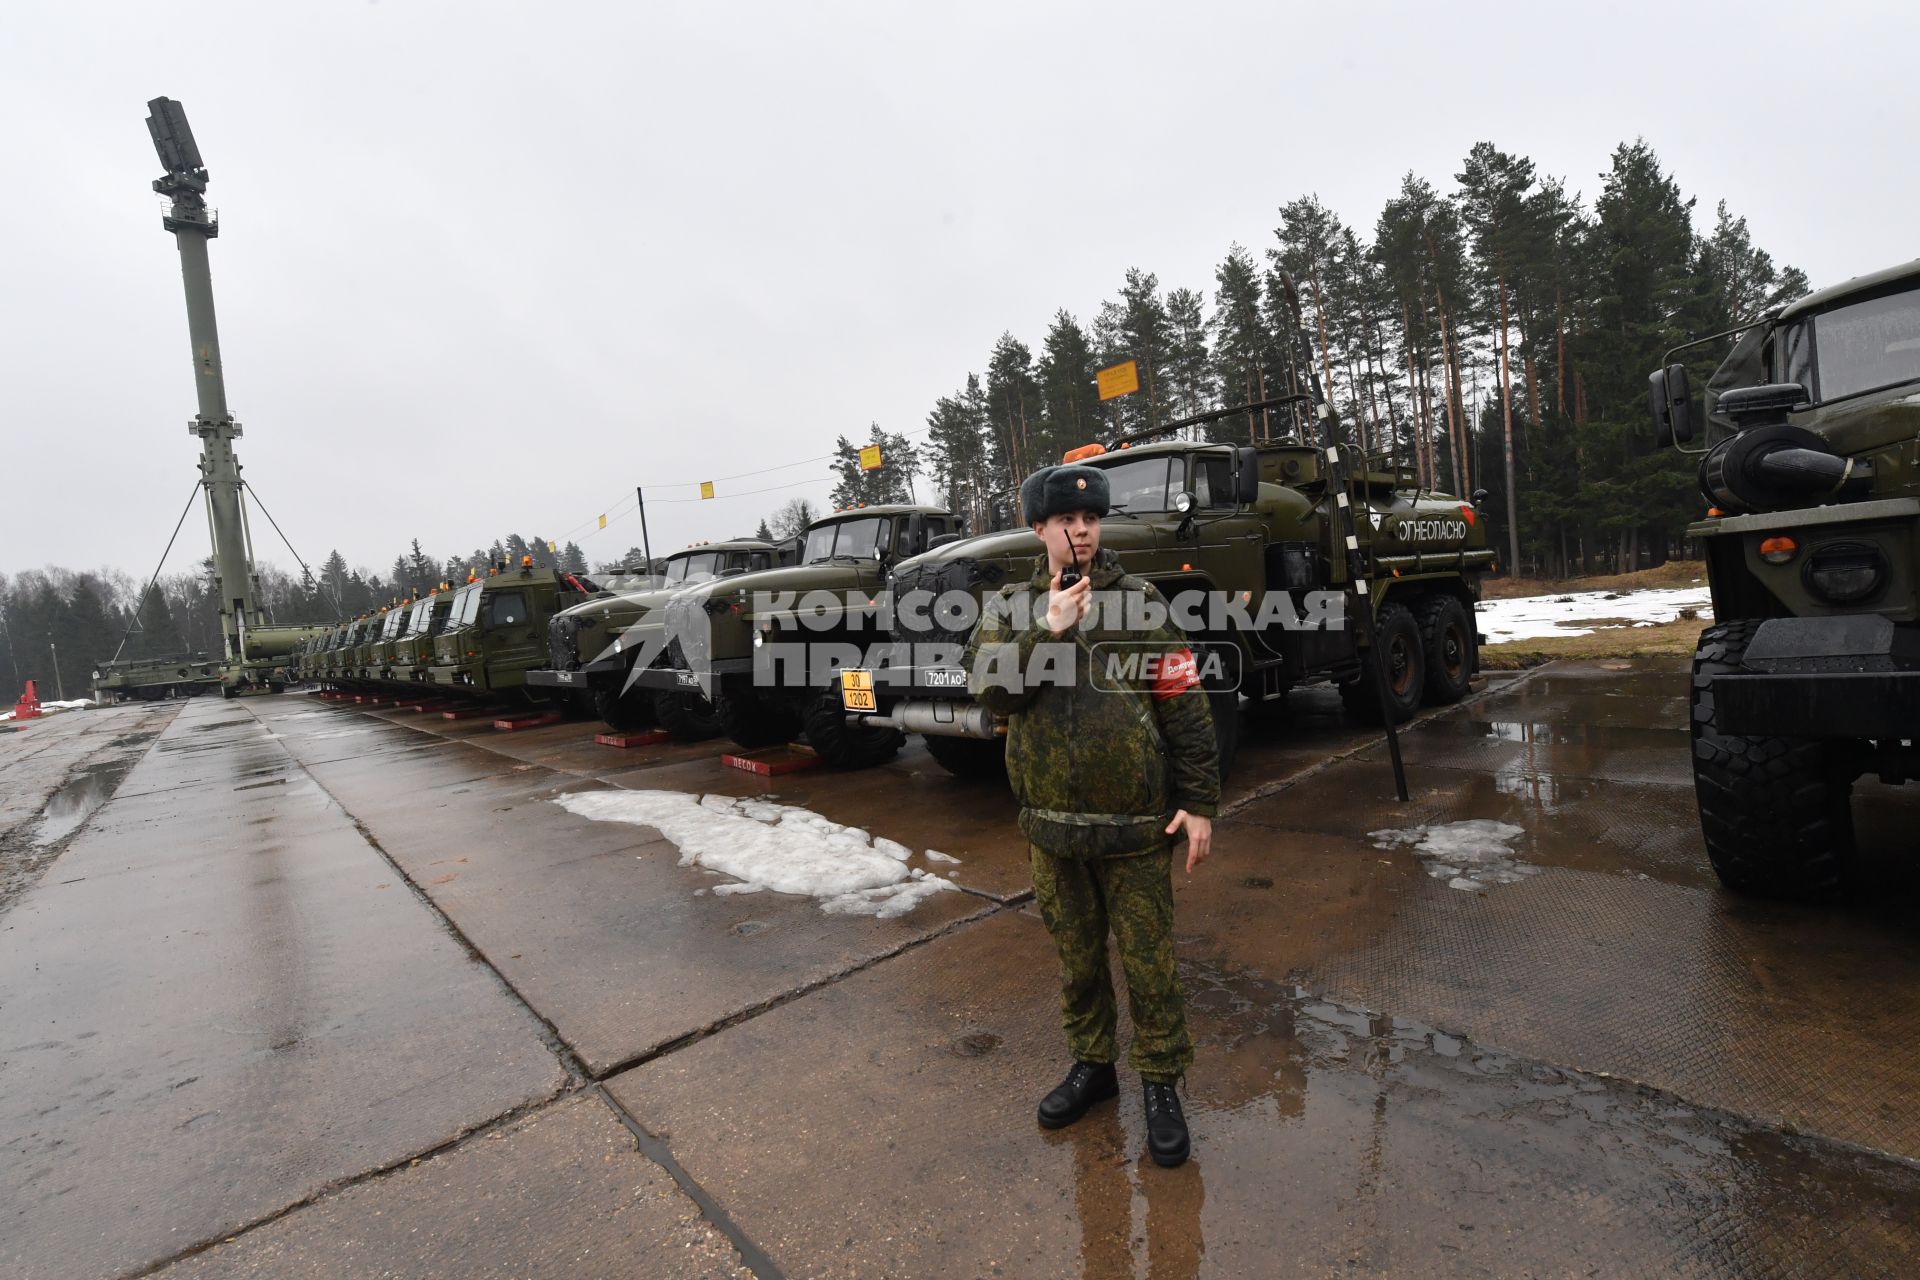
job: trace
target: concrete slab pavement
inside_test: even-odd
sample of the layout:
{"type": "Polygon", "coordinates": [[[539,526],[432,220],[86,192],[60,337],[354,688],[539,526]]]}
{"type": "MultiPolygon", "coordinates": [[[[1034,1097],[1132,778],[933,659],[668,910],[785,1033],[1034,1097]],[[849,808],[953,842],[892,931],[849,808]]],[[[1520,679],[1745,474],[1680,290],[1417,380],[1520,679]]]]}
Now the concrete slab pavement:
{"type": "Polygon", "coordinates": [[[362,1173],[435,1147],[508,1111],[550,1097],[567,1079],[539,1024],[427,911],[319,788],[304,780],[263,785],[256,774],[285,755],[245,710],[214,701],[188,704],[47,878],[0,924],[0,1267],[18,1276],[113,1275],[150,1265],[362,1173]]]}

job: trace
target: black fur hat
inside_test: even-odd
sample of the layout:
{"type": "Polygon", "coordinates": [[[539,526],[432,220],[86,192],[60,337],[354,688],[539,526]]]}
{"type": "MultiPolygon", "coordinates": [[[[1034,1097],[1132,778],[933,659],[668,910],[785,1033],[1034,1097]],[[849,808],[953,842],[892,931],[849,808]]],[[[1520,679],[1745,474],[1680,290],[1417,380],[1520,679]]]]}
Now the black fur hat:
{"type": "Polygon", "coordinates": [[[1020,496],[1023,519],[1028,524],[1043,522],[1053,515],[1085,510],[1104,517],[1109,508],[1110,492],[1108,479],[1102,469],[1076,464],[1049,466],[1033,473],[1022,483],[1020,496]]]}

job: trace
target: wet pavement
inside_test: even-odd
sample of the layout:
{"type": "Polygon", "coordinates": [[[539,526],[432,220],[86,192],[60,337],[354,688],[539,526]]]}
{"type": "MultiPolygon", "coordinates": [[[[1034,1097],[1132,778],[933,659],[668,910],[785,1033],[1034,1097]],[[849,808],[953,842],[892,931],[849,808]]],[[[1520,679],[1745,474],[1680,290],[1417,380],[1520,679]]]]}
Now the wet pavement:
{"type": "Polygon", "coordinates": [[[1199,1056],[1185,1088],[1197,1155],[1172,1172],[1147,1162],[1137,1085],[1068,1131],[1039,1131],[1031,1109],[1064,1068],[1051,947],[1030,905],[1022,841],[1004,785],[949,779],[917,743],[881,769],[762,778],[718,765],[716,744],[608,749],[578,720],[523,732],[291,696],[191,704],[75,830],[0,930],[0,1275],[436,1275],[1912,1275],[1920,1265],[1920,900],[1911,835],[1920,795],[1868,784],[1857,807],[1868,887],[1847,903],[1810,909],[1755,903],[1719,890],[1698,843],[1688,770],[1682,667],[1638,662],[1558,666],[1511,677],[1403,732],[1413,796],[1398,804],[1380,743],[1344,721],[1329,691],[1306,691],[1246,738],[1208,865],[1176,879],[1177,927],[1199,1056]],[[739,892],[652,827],[583,817],[555,801],[644,791],[779,802],[889,842],[953,884],[895,917],[844,913],[805,893],[739,892]]]}

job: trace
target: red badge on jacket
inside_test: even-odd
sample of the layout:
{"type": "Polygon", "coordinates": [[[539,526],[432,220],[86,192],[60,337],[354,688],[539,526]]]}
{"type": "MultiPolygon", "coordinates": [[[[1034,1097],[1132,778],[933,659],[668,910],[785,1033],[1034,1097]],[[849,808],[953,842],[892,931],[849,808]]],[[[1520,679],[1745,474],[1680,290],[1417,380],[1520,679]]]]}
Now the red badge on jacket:
{"type": "Polygon", "coordinates": [[[1165,700],[1201,684],[1196,662],[1190,650],[1183,648],[1167,654],[1160,660],[1153,690],[1155,700],[1165,700]]]}

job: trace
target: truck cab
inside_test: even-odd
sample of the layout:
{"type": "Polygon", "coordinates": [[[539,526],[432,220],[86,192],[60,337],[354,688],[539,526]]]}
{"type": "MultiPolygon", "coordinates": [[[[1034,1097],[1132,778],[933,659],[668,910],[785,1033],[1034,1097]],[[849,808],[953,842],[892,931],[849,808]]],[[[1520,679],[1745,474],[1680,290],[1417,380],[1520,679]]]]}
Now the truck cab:
{"type": "Polygon", "coordinates": [[[1899,784],[1920,775],[1914,736],[1920,721],[1920,260],[1823,289],[1722,333],[1677,346],[1649,378],[1650,404],[1659,441],[1696,456],[1704,516],[1686,530],[1704,549],[1716,623],[1703,633],[1693,661],[1690,718],[1697,801],[1707,855],[1724,885],[1739,891],[1798,900],[1831,896],[1844,886],[1854,849],[1850,801],[1853,782],[1865,773],[1899,784]],[[1697,400],[1692,391],[1696,360],[1734,338],[1697,400]]]}

